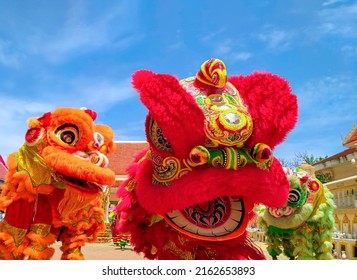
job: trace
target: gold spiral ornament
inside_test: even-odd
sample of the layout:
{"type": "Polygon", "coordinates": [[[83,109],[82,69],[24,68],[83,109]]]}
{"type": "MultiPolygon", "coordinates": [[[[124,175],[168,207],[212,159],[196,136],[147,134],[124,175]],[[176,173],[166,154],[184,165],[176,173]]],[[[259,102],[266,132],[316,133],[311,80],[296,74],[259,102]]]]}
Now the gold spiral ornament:
{"type": "Polygon", "coordinates": [[[196,75],[195,83],[200,87],[205,87],[224,88],[226,84],[227,80],[227,75],[226,68],[224,62],[218,59],[212,58],[211,59],[206,61],[201,65],[201,69],[200,70],[196,75]]]}

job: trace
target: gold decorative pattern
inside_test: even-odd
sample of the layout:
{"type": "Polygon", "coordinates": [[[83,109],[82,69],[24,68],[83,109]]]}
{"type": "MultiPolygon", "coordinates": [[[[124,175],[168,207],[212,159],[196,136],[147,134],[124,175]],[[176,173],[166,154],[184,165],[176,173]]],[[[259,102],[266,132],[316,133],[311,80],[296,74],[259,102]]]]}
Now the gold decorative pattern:
{"type": "Polygon", "coordinates": [[[195,260],[196,250],[188,251],[183,250],[185,249],[178,248],[174,242],[170,240],[165,244],[164,249],[165,250],[167,250],[171,252],[182,260],[195,260]]]}
{"type": "Polygon", "coordinates": [[[42,236],[48,236],[50,232],[50,227],[52,226],[45,224],[32,224],[30,227],[30,231],[31,231],[42,236]]]}
{"type": "Polygon", "coordinates": [[[3,220],[2,231],[6,231],[13,237],[15,246],[17,247],[21,245],[23,243],[23,239],[27,232],[27,229],[19,228],[12,226],[5,221],[7,220],[3,220]]]}
{"type": "Polygon", "coordinates": [[[165,137],[162,131],[162,130],[155,120],[151,118],[149,122],[149,136],[152,143],[158,150],[165,152],[173,152],[173,150],[170,143],[165,137]]]}
{"type": "Polygon", "coordinates": [[[253,123],[250,115],[240,96],[238,91],[230,82],[226,82],[225,86],[221,89],[224,90],[219,94],[210,92],[205,89],[200,90],[195,87],[194,82],[194,78],[190,77],[180,81],[180,83],[186,91],[192,95],[203,112],[206,118],[205,132],[208,139],[205,144],[206,147],[216,147],[220,145],[242,147],[244,143],[250,136],[253,130],[253,123]]]}
{"type": "Polygon", "coordinates": [[[171,181],[180,177],[190,171],[192,171],[192,168],[185,159],[181,161],[175,157],[167,157],[163,159],[159,156],[153,153],[152,154],[152,160],[154,171],[153,175],[153,179],[157,182],[162,183],[167,183],[171,181]]]}

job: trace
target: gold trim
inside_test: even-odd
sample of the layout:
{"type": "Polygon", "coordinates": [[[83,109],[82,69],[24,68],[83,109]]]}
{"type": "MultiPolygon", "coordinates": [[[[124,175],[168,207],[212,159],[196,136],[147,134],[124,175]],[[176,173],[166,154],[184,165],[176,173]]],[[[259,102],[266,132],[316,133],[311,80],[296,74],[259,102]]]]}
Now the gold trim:
{"type": "Polygon", "coordinates": [[[2,231],[6,231],[12,236],[15,246],[18,247],[23,243],[23,239],[25,236],[27,232],[27,229],[19,228],[9,225],[5,219],[3,222],[2,229],[2,231]]]}
{"type": "Polygon", "coordinates": [[[47,224],[32,224],[30,227],[30,231],[34,232],[34,233],[45,237],[49,235],[51,226],[47,224]]]}

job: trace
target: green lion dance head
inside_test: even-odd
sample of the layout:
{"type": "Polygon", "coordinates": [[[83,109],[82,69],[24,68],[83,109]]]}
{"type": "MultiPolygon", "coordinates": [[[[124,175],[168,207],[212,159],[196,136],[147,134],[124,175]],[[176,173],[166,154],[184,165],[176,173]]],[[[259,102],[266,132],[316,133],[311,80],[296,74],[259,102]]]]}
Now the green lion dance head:
{"type": "Polygon", "coordinates": [[[284,206],[277,208],[263,208],[260,212],[260,222],[265,231],[268,252],[275,260],[282,252],[291,259],[332,259],[332,245],[331,241],[334,225],[333,211],[335,207],[332,194],[316,177],[298,168],[294,170],[286,170],[287,175],[290,185],[290,189],[288,199],[284,206]]]}

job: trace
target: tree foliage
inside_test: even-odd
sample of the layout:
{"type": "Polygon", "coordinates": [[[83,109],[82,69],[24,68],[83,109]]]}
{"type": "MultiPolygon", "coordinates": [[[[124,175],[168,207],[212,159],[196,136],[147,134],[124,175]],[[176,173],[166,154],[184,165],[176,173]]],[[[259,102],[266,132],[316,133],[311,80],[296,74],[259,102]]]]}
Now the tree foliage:
{"type": "MultiPolygon", "coordinates": [[[[281,161],[282,166],[289,168],[293,168],[297,167],[303,163],[304,162],[311,165],[315,164],[319,162],[328,157],[327,155],[323,157],[319,156],[315,156],[311,154],[310,155],[306,152],[302,152],[304,153],[296,153],[294,158],[290,160],[283,159],[279,159],[280,163],[281,161]]],[[[331,175],[329,174],[316,174],[317,179],[318,179],[323,183],[329,182],[331,179],[331,175]]]]}
{"type": "Polygon", "coordinates": [[[288,159],[279,159],[280,163],[281,161],[282,166],[289,168],[294,168],[302,164],[304,161],[309,164],[312,165],[328,157],[327,155],[323,157],[319,156],[315,156],[311,154],[310,155],[306,152],[301,152],[303,153],[296,153],[294,158],[292,159],[286,160],[288,159]]]}

